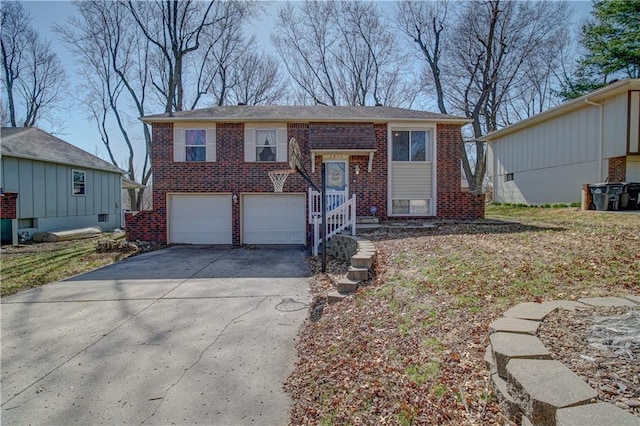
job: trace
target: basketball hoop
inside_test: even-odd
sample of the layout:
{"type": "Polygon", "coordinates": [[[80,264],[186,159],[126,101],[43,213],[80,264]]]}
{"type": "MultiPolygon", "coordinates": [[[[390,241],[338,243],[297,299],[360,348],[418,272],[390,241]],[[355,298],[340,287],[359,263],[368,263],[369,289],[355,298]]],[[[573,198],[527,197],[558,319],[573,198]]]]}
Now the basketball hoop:
{"type": "Polygon", "coordinates": [[[274,188],[274,192],[283,192],[284,184],[289,174],[297,172],[294,170],[277,170],[275,171],[269,171],[268,174],[273,184],[274,188]]]}

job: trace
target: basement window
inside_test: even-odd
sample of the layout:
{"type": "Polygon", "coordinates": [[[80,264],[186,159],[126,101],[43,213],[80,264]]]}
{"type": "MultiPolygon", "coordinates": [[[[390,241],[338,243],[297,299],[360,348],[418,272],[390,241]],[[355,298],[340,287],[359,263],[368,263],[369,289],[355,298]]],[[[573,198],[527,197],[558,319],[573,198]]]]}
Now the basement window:
{"type": "Polygon", "coordinates": [[[109,220],[109,215],[107,214],[99,214],[98,217],[98,222],[108,222],[109,220]]]}
{"type": "Polygon", "coordinates": [[[514,180],[514,174],[512,173],[506,173],[504,179],[505,182],[512,181],[514,180]]]}
{"type": "Polygon", "coordinates": [[[34,229],[38,227],[37,224],[37,218],[24,218],[18,220],[18,229],[34,229]]]}

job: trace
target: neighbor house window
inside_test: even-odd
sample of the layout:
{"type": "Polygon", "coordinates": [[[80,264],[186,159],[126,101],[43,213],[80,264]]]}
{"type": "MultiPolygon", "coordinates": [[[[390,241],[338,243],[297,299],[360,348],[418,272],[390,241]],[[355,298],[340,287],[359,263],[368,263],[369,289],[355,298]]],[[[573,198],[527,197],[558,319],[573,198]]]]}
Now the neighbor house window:
{"type": "Polygon", "coordinates": [[[275,162],[277,157],[277,145],[276,141],[277,133],[276,129],[272,129],[268,130],[256,130],[256,162],[275,162]]]}
{"type": "Polygon", "coordinates": [[[72,195],[76,196],[85,195],[86,193],[86,171],[72,170],[72,195]]]}
{"type": "Polygon", "coordinates": [[[514,180],[514,176],[513,173],[506,173],[504,178],[505,182],[512,181],[514,180]]]}
{"type": "Polygon", "coordinates": [[[187,129],[185,132],[185,146],[186,154],[185,158],[187,162],[202,162],[206,161],[206,130],[202,129],[187,129]]]}
{"type": "Polygon", "coordinates": [[[21,219],[18,219],[18,229],[27,229],[36,228],[38,227],[37,222],[37,218],[25,218],[21,219]]]}
{"type": "Polygon", "coordinates": [[[422,130],[414,131],[406,131],[394,130],[392,133],[392,161],[420,162],[431,161],[432,154],[430,132],[422,130]]]}
{"type": "Polygon", "coordinates": [[[99,214],[98,217],[98,222],[108,222],[109,220],[109,215],[107,214],[99,214]]]}

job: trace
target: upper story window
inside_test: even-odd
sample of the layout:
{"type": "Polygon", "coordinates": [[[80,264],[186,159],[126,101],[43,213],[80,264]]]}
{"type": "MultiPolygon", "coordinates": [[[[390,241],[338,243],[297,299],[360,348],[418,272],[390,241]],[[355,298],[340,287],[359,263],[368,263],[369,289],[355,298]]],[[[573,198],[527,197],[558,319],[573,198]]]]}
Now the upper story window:
{"type": "Polygon", "coordinates": [[[174,130],[174,162],[216,162],[216,133],[215,128],[184,128],[176,127],[174,130]]]}
{"type": "Polygon", "coordinates": [[[256,162],[275,162],[277,157],[277,151],[276,138],[277,132],[275,128],[271,130],[256,130],[256,162]]]}
{"type": "Polygon", "coordinates": [[[186,161],[206,161],[206,130],[202,129],[187,129],[185,132],[185,137],[186,161]]]}
{"type": "Polygon", "coordinates": [[[86,171],[76,170],[72,170],[72,195],[77,196],[81,196],[86,195],[86,171]]]}
{"type": "Polygon", "coordinates": [[[286,127],[277,127],[273,124],[271,127],[267,126],[260,128],[254,128],[245,126],[244,157],[244,162],[286,162],[288,157],[287,142],[287,131],[286,127]]]}
{"type": "Polygon", "coordinates": [[[423,130],[415,130],[411,131],[405,130],[392,130],[392,161],[423,162],[428,161],[432,161],[431,136],[431,132],[423,130]]]}

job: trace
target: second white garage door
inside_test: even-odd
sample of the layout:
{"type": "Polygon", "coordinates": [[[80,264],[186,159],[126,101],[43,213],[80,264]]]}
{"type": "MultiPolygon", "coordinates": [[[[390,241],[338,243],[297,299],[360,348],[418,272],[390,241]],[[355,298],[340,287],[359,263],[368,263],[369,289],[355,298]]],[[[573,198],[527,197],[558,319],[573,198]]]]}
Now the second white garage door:
{"type": "Polygon", "coordinates": [[[305,218],[306,208],[305,194],[244,194],[243,199],[243,235],[242,239],[244,244],[306,244],[306,222],[305,218]]]}
{"type": "Polygon", "coordinates": [[[204,244],[232,244],[232,212],[231,208],[232,202],[231,195],[189,194],[176,194],[170,196],[169,237],[171,243],[204,244]]]}

